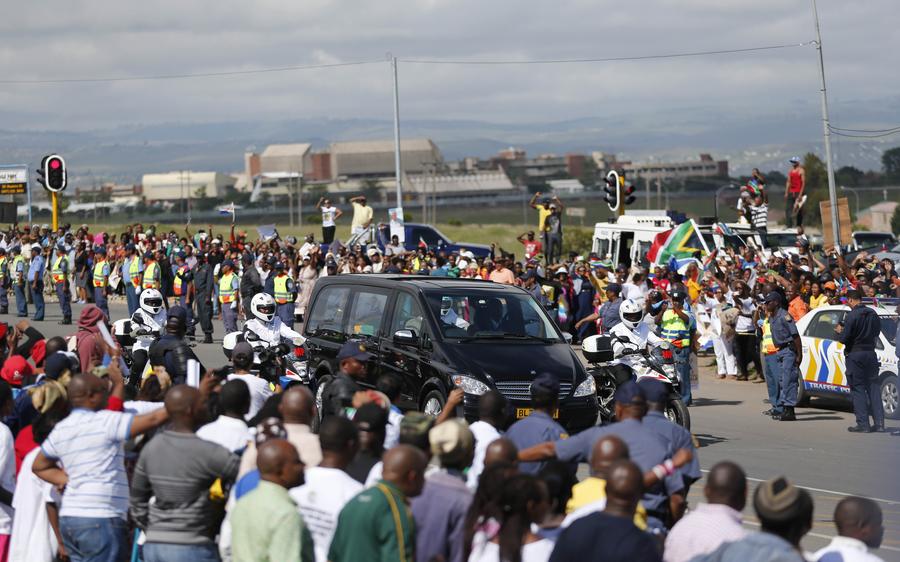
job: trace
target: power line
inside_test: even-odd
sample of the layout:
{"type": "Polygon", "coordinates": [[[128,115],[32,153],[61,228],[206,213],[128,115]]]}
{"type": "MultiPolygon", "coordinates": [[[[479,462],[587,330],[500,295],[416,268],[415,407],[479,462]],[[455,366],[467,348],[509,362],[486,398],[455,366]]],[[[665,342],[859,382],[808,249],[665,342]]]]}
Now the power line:
{"type": "Polygon", "coordinates": [[[816,43],[813,41],[808,42],[744,48],[657,54],[638,56],[631,56],[596,58],[554,59],[529,60],[525,59],[519,60],[462,60],[440,59],[398,59],[399,62],[418,64],[484,65],[510,65],[533,64],[559,64],[633,61],[690,57],[742,53],[803,47],[816,43]]]}
{"type": "Polygon", "coordinates": [[[298,71],[372,64],[386,62],[382,59],[376,60],[355,61],[336,63],[253,69],[234,71],[154,75],[125,77],[105,77],[25,80],[0,80],[0,85],[50,84],[69,83],[91,83],[141,81],[190,79],[247,75],[298,71]]]}
{"type": "Polygon", "coordinates": [[[898,126],[886,129],[853,129],[828,126],[834,132],[841,131],[845,132],[862,133],[892,133],[900,130],[900,126],[898,126]]]}
{"type": "MultiPolygon", "coordinates": [[[[335,63],[265,68],[231,71],[133,76],[71,78],[47,79],[18,79],[0,80],[0,85],[12,85],[115,82],[169,80],[222,77],[287,72],[364,65],[385,62],[385,59],[376,59],[335,63]]],[[[399,62],[415,64],[495,65],[544,64],[562,64],[652,60],[743,53],[802,47],[814,44],[814,42],[799,43],[731,49],[616,57],[595,58],[558,59],[506,60],[467,60],[437,59],[398,59],[399,62]]]]}
{"type": "Polygon", "coordinates": [[[843,137],[854,138],[870,139],[874,139],[900,134],[900,128],[892,131],[879,134],[869,135],[861,134],[850,134],[831,130],[831,134],[843,137]]]}

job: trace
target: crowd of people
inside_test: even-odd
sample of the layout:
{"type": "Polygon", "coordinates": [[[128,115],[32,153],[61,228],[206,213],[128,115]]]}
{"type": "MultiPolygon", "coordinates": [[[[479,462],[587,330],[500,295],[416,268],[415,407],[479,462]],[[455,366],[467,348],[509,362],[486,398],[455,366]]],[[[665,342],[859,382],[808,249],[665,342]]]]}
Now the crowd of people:
{"type": "MultiPolygon", "coordinates": [[[[0,384],[0,407],[8,424],[0,424],[0,559],[16,561],[269,561],[413,561],[530,562],[592,559],[631,561],[827,561],[839,556],[878,560],[866,550],[879,547],[883,533],[882,513],[876,502],[858,497],[845,497],[833,514],[838,536],[818,553],[803,553],[799,542],[812,527],[814,502],[808,492],[780,476],[757,485],[750,504],[762,527],[753,533],[740,524],[750,490],[743,470],[731,461],[713,464],[702,488],[707,502],[687,508],[688,489],[701,478],[697,454],[689,434],[660,414],[665,388],[650,380],[624,383],[614,396],[618,422],[574,435],[538,432],[531,416],[511,424],[507,399],[495,390],[480,396],[478,418],[470,424],[454,416],[462,391],[455,391],[437,419],[418,412],[399,413],[391,403],[402,390],[394,375],[380,375],[376,390],[362,390],[355,381],[365,379],[368,353],[357,341],[344,344],[338,357],[348,387],[323,399],[321,420],[313,393],[300,384],[271,394],[254,410],[256,392],[245,371],[254,353],[247,343],[238,344],[232,357],[233,371],[208,371],[197,386],[174,384],[156,374],[145,378],[136,396],[130,397],[116,349],[108,348],[109,359],[84,371],[61,337],[11,347],[5,355],[0,384]],[[588,463],[591,475],[578,482],[577,463],[588,463]],[[11,378],[21,389],[14,395],[11,378]]],[[[542,372],[531,387],[532,403],[549,420],[558,403],[559,380],[542,372]]],[[[41,336],[24,321],[19,326],[30,339],[41,336]]]]}
{"type": "MultiPolygon", "coordinates": [[[[799,543],[812,526],[813,501],[807,492],[780,476],[758,485],[751,502],[762,529],[747,533],[740,521],[748,496],[747,477],[735,463],[718,463],[705,478],[706,503],[688,508],[688,491],[701,477],[697,451],[689,433],[664,417],[665,388],[651,381],[622,383],[614,395],[616,422],[569,436],[553,419],[559,396],[559,377],[541,372],[530,386],[534,414],[513,423],[506,398],[494,390],[479,396],[478,418],[470,424],[454,417],[463,392],[455,389],[438,418],[395,408],[402,389],[395,376],[380,376],[376,391],[361,388],[370,355],[360,342],[347,342],[338,355],[341,371],[321,395],[321,405],[305,385],[281,387],[252,373],[254,349],[243,341],[232,349],[231,364],[189,384],[185,365],[196,358],[182,342],[200,327],[205,342],[212,343],[214,317],[219,315],[230,333],[242,322],[283,335],[302,322],[316,280],[324,275],[400,274],[471,278],[516,285],[530,292],[574,342],[609,331],[635,313],[641,326],[672,344],[684,400],[689,406],[697,379],[696,354],[711,347],[718,377],[766,383],[770,417],[794,420],[800,352],[795,321],[819,306],[899,295],[895,264],[862,253],[849,263],[836,251],[817,257],[800,231],[795,255],[758,248],[723,249],[682,266],[610,263],[609,256],[562,251],[560,200],[535,201],[540,228],[520,235],[524,259],[495,245],[488,256],[423,247],[409,248],[395,238],[383,247],[362,243],[345,246],[333,238],[337,209],[323,199],[323,242],[261,233],[256,240],[232,226],[226,236],[207,229],[180,235],[135,223],[119,233],[93,232],[87,227],[14,226],[0,235],[0,313],[8,315],[11,299],[20,318],[15,325],[0,324],[0,411],[0,560],[293,561],[421,560],[425,561],[662,560],[827,560],[836,553],[860,558],[882,541],[882,513],[875,502],[850,496],[839,503],[834,516],[839,536],[819,553],[803,553],[799,543]],[[159,315],[158,353],[148,352],[149,371],[123,372],[122,351],[110,337],[109,296],[124,297],[129,314],[159,315]],[[71,338],[47,338],[25,319],[31,304],[35,321],[44,319],[44,293],[56,293],[63,324],[73,323],[71,301],[84,303],[71,338]],[[577,464],[587,463],[591,476],[577,482],[577,464]]],[[[358,236],[371,227],[372,214],[363,197],[353,199],[353,230],[358,236]]],[[[884,430],[876,408],[871,422],[856,426],[884,430]]],[[[847,331],[857,334],[866,320],[848,319],[847,331]]]]}

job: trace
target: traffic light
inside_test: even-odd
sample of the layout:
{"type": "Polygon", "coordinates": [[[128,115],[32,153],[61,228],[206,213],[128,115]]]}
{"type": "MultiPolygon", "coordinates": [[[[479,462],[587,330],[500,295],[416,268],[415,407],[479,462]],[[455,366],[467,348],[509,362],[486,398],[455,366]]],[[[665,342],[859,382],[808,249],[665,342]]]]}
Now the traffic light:
{"type": "Polygon", "coordinates": [[[634,195],[635,189],[635,185],[628,185],[623,187],[622,194],[624,201],[623,205],[631,205],[636,200],[636,196],[634,195]]]}
{"type": "Polygon", "coordinates": [[[37,180],[46,190],[56,193],[63,191],[67,185],[67,173],[64,159],[60,156],[56,154],[46,155],[42,160],[41,167],[37,171],[38,175],[37,180]]]}
{"type": "Polygon", "coordinates": [[[605,191],[604,199],[612,212],[616,212],[620,208],[619,193],[619,174],[615,171],[609,171],[605,179],[604,193],[605,191]]]}

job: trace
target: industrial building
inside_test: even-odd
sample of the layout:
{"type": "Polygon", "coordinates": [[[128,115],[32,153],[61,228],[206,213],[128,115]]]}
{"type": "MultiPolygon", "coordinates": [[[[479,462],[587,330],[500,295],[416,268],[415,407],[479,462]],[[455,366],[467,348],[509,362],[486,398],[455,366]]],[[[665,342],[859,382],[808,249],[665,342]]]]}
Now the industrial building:
{"type": "MultiPolygon", "coordinates": [[[[392,177],[395,172],[394,140],[381,140],[379,141],[363,141],[337,142],[330,145],[331,178],[359,179],[364,178],[392,177]]],[[[429,139],[409,139],[401,141],[401,165],[405,174],[422,173],[442,164],[442,156],[436,145],[429,139]]]]}
{"type": "Polygon", "coordinates": [[[471,196],[506,194],[517,190],[506,174],[501,170],[456,174],[429,174],[410,176],[404,185],[406,192],[429,196],[436,193],[440,198],[471,196]]]}
{"type": "Polygon", "coordinates": [[[169,201],[199,197],[200,193],[204,197],[213,198],[220,198],[224,196],[226,187],[234,185],[234,177],[217,172],[176,171],[166,173],[144,174],[142,178],[142,193],[147,203],[159,201],[169,201]]]}
{"type": "Polygon", "coordinates": [[[622,167],[630,178],[639,177],[646,180],[655,181],[681,180],[691,178],[728,178],[728,160],[716,161],[708,154],[700,154],[699,160],[678,162],[634,162],[626,164],[622,167]]]}

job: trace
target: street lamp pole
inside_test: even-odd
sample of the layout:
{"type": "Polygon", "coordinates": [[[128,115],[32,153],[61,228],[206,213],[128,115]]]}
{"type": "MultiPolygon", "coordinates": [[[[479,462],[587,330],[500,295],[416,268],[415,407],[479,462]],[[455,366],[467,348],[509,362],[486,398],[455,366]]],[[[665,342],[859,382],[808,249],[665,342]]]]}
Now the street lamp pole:
{"type": "Polygon", "coordinates": [[[822,49],[822,42],[816,0],[811,0],[815,19],[816,41],[816,48],[818,52],[819,66],[821,85],[821,98],[822,116],[829,194],[829,199],[831,207],[831,218],[833,239],[835,248],[840,248],[841,243],[840,234],[839,214],[838,210],[836,188],[832,158],[830,123],[829,120],[824,63],[822,49]]]}
{"type": "Polygon", "coordinates": [[[841,190],[850,192],[854,195],[855,199],[855,220],[859,220],[859,195],[857,190],[841,185],[840,188],[841,190]]]}
{"type": "Polygon", "coordinates": [[[396,194],[396,204],[397,208],[402,208],[402,190],[401,179],[402,175],[401,160],[401,147],[400,132],[399,109],[398,74],[398,67],[397,58],[389,54],[391,64],[393,83],[394,132],[395,150],[395,172],[396,194]]]}
{"type": "Polygon", "coordinates": [[[723,185],[718,188],[715,193],[714,200],[714,212],[717,222],[719,219],[719,214],[718,207],[719,199],[720,195],[724,190],[734,188],[735,184],[730,183],[730,184],[723,185]]]}

